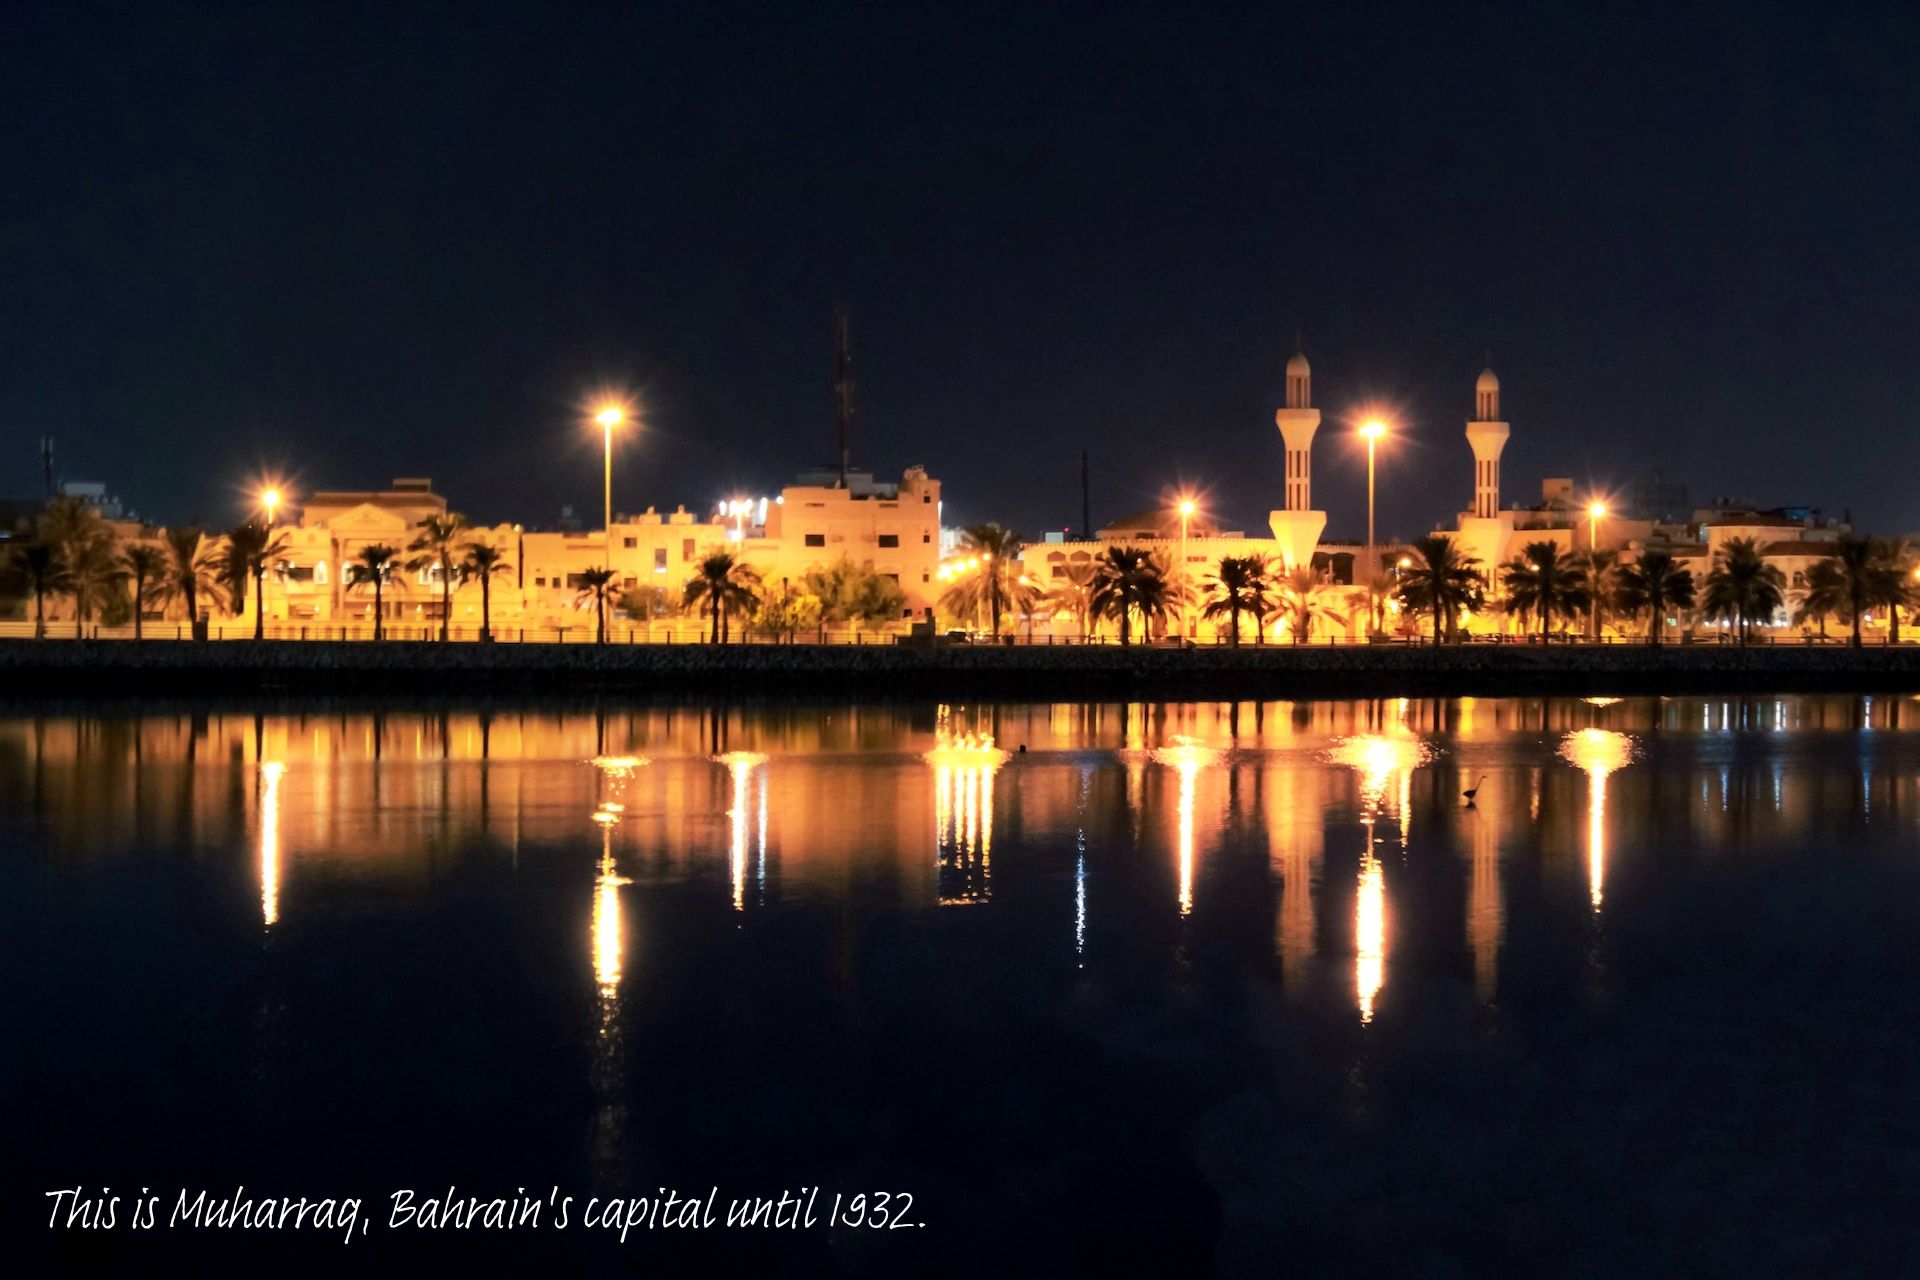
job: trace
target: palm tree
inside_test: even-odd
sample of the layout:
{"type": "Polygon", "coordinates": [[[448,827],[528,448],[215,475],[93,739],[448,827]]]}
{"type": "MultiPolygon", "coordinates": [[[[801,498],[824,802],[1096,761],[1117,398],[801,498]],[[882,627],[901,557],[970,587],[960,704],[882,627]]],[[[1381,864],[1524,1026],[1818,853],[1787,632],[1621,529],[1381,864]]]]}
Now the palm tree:
{"type": "Polygon", "coordinates": [[[817,603],[815,622],[818,628],[817,642],[824,644],[828,625],[849,621],[853,584],[859,571],[844,554],[837,562],[826,568],[806,571],[802,579],[803,593],[817,603]]]}
{"type": "Polygon", "coordinates": [[[485,542],[473,541],[466,545],[464,557],[457,568],[462,581],[478,581],[481,587],[483,623],[481,637],[482,642],[491,642],[493,638],[490,625],[490,591],[492,578],[512,572],[512,566],[505,561],[503,550],[485,542]]]}
{"type": "Polygon", "coordinates": [[[1112,618],[1118,621],[1122,646],[1131,645],[1131,618],[1137,611],[1144,627],[1150,630],[1152,622],[1167,615],[1168,586],[1164,571],[1156,558],[1148,551],[1140,548],[1112,546],[1107,548],[1098,566],[1090,597],[1090,611],[1096,618],[1112,618]]]}
{"type": "Polygon", "coordinates": [[[1836,544],[1831,561],[1851,624],[1850,646],[1857,648],[1862,644],[1862,625],[1864,614],[1884,591],[1881,568],[1872,543],[1867,539],[1850,535],[1841,538],[1836,544]]]}
{"type": "Polygon", "coordinates": [[[1286,571],[1280,579],[1279,610],[1289,620],[1293,643],[1300,644],[1310,640],[1314,622],[1321,618],[1344,625],[1348,617],[1329,607],[1324,602],[1329,578],[1309,564],[1300,564],[1286,571]]]}
{"type": "Polygon", "coordinates": [[[1091,561],[1078,561],[1059,566],[1059,573],[1046,592],[1045,599],[1053,614],[1067,613],[1076,619],[1083,644],[1089,638],[1091,618],[1091,597],[1096,568],[1091,561]]]}
{"type": "Polygon", "coordinates": [[[384,638],[384,589],[392,577],[400,554],[396,548],[383,544],[370,544],[361,548],[356,554],[356,562],[347,566],[347,590],[371,586],[374,592],[374,639],[378,641],[384,638]]]}
{"type": "Polygon", "coordinates": [[[450,638],[451,596],[462,553],[468,541],[469,528],[464,517],[455,511],[437,515],[430,515],[417,522],[418,532],[406,550],[415,553],[405,566],[409,571],[420,572],[435,568],[439,569],[442,603],[440,639],[443,643],[450,638]]]}
{"type": "Polygon", "coordinates": [[[229,588],[232,612],[237,616],[243,612],[249,583],[254,587],[256,611],[255,640],[264,639],[264,580],[270,565],[282,558],[286,551],[286,536],[265,523],[249,521],[228,531],[226,547],[216,563],[217,572],[229,588]]]}
{"type": "Polygon", "coordinates": [[[1636,562],[1620,569],[1616,603],[1621,609],[1634,616],[1643,610],[1650,611],[1649,642],[1658,646],[1661,642],[1666,613],[1669,609],[1690,610],[1695,603],[1695,583],[1690,569],[1678,565],[1670,553],[1656,550],[1644,552],[1636,562]]]}
{"type": "Polygon", "coordinates": [[[1584,577],[1589,615],[1589,637],[1597,642],[1607,614],[1614,604],[1619,585],[1620,553],[1612,549],[1593,549],[1578,558],[1579,571],[1584,577]]]}
{"type": "Polygon", "coordinates": [[[1829,616],[1846,617],[1848,610],[1848,587],[1845,576],[1834,558],[1828,557],[1817,561],[1808,567],[1805,577],[1806,587],[1805,594],[1793,617],[1794,625],[1802,625],[1809,620],[1816,622],[1822,639],[1827,636],[1826,625],[1829,616]]]}
{"type": "Polygon", "coordinates": [[[942,596],[941,604],[950,614],[977,623],[982,612],[987,616],[989,629],[997,642],[1001,617],[1011,592],[1011,583],[1019,574],[1020,540],[1014,532],[996,523],[970,525],[963,530],[961,553],[970,563],[977,561],[977,566],[964,574],[942,596]]]}
{"type": "MultiPolygon", "coordinates": [[[[1729,539],[1716,554],[1713,568],[1708,575],[1702,603],[1704,611],[1710,618],[1730,620],[1735,624],[1740,643],[1748,644],[1755,620],[1771,617],[1783,604],[1785,579],[1779,568],[1766,563],[1755,538],[1729,539]]],[[[1858,635],[1856,614],[1856,644],[1858,635]]]]}
{"type": "Polygon", "coordinates": [[[1263,631],[1262,620],[1269,604],[1266,598],[1266,564],[1261,558],[1253,556],[1225,556],[1218,561],[1214,574],[1202,583],[1206,602],[1200,611],[1206,620],[1215,621],[1224,616],[1229,619],[1230,645],[1239,647],[1242,613],[1251,612],[1255,617],[1257,631],[1263,631]]]}
{"type": "Polygon", "coordinates": [[[587,569],[578,575],[580,590],[575,602],[577,606],[592,599],[596,610],[596,643],[605,644],[605,635],[607,604],[617,578],[617,571],[609,567],[587,569]]]}
{"type": "Polygon", "coordinates": [[[165,581],[158,598],[164,601],[179,595],[184,601],[188,617],[190,634],[198,640],[207,636],[200,617],[198,603],[202,595],[213,592],[212,566],[209,562],[204,532],[196,523],[168,529],[165,534],[167,561],[165,581]]]}
{"type": "Polygon", "coordinates": [[[143,609],[159,590],[166,571],[166,556],[159,547],[145,543],[136,543],[122,551],[121,562],[126,574],[133,580],[133,621],[136,641],[143,639],[143,609]]]}
{"type": "Polygon", "coordinates": [[[108,592],[118,586],[123,576],[114,551],[114,534],[96,509],[77,497],[61,496],[49,503],[42,529],[42,539],[53,547],[64,568],[64,592],[73,598],[75,605],[76,637],[83,635],[94,603],[103,602],[108,592]]]}
{"type": "Polygon", "coordinates": [[[697,574],[687,582],[681,606],[690,612],[700,607],[710,613],[712,621],[711,643],[725,643],[725,620],[734,613],[750,614],[757,599],[758,575],[730,552],[720,551],[708,554],[701,562],[697,574]]]}
{"type": "Polygon", "coordinates": [[[1889,610],[1889,641],[1899,643],[1900,627],[1900,609],[1914,597],[1914,558],[1912,548],[1905,538],[1895,539],[1875,539],[1872,545],[1875,565],[1876,603],[1886,605],[1889,610]]]}
{"type": "Polygon", "coordinates": [[[11,548],[8,566],[13,577],[33,596],[35,603],[35,639],[44,639],[46,634],[45,601],[47,596],[68,591],[67,570],[56,548],[45,541],[35,541],[11,548]]]}
{"type": "Polygon", "coordinates": [[[1379,635],[1385,632],[1385,605],[1397,592],[1399,577],[1392,571],[1384,569],[1369,578],[1366,584],[1368,592],[1371,629],[1370,635],[1379,635]]]}
{"type": "Polygon", "coordinates": [[[1419,539],[1412,545],[1413,563],[1402,573],[1397,595],[1403,607],[1415,612],[1432,612],[1436,648],[1441,642],[1443,626],[1463,609],[1472,610],[1480,604],[1482,584],[1476,558],[1463,554],[1455,540],[1445,535],[1433,534],[1419,539]]]}
{"type": "Polygon", "coordinates": [[[1509,609],[1523,617],[1538,617],[1541,638],[1548,636],[1555,615],[1572,621],[1590,602],[1587,577],[1574,557],[1562,554],[1557,544],[1549,541],[1528,543],[1503,571],[1502,577],[1509,609]]]}

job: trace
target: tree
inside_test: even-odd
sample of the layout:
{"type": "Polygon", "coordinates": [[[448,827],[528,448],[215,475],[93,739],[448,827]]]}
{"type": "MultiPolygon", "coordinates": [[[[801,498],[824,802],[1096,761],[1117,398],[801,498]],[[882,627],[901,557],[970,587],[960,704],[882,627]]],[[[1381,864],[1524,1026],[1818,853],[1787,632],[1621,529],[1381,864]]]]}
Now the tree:
{"type": "Polygon", "coordinates": [[[1883,572],[1873,545],[1868,539],[1849,535],[1840,539],[1830,560],[1851,626],[1850,647],[1859,648],[1862,643],[1862,623],[1865,614],[1884,592],[1883,572]]]}
{"type": "Polygon", "coordinates": [[[455,511],[437,515],[429,515],[418,522],[416,527],[419,531],[409,544],[408,551],[415,553],[405,566],[410,571],[419,572],[438,568],[440,579],[442,610],[440,640],[445,643],[450,637],[451,596],[463,551],[468,546],[470,530],[464,517],[455,511]]]}
{"type": "Polygon", "coordinates": [[[849,622],[853,585],[860,572],[844,554],[838,561],[824,569],[809,570],[802,578],[804,594],[815,602],[814,624],[818,627],[817,643],[825,643],[827,627],[831,624],[849,622]]]}
{"type": "Polygon", "coordinates": [[[869,572],[861,577],[854,588],[850,605],[850,619],[871,628],[879,628],[901,617],[906,607],[906,598],[898,582],[886,575],[869,572]]]}
{"type": "Polygon", "coordinates": [[[1229,620],[1229,644],[1237,648],[1240,642],[1242,613],[1253,613],[1257,630],[1262,629],[1261,621],[1268,606],[1266,595],[1266,564],[1261,558],[1253,556],[1224,556],[1218,561],[1213,574],[1202,582],[1203,602],[1200,614],[1212,622],[1224,617],[1229,620]]]}
{"type": "Polygon", "coordinates": [[[1837,561],[1832,556],[1814,562],[1807,568],[1805,594],[1793,617],[1794,624],[1803,626],[1810,619],[1817,624],[1822,638],[1827,637],[1826,624],[1829,617],[1840,616],[1844,621],[1849,615],[1848,585],[1837,561]]]}
{"type": "Polygon", "coordinates": [[[109,591],[119,586],[123,574],[114,551],[114,534],[95,508],[78,498],[63,495],[49,503],[42,527],[42,540],[52,546],[64,569],[62,590],[75,601],[76,638],[83,635],[94,605],[103,602],[109,591]]]}
{"type": "Polygon", "coordinates": [[[35,541],[10,548],[8,567],[12,578],[33,597],[35,604],[35,639],[44,639],[46,634],[45,603],[47,596],[60,594],[68,590],[67,571],[57,549],[45,541],[35,541]]]}
{"type": "Polygon", "coordinates": [[[1778,567],[1766,563],[1755,538],[1729,539],[1716,554],[1713,567],[1708,575],[1702,605],[1707,617],[1734,622],[1740,644],[1748,644],[1755,620],[1770,617],[1783,606],[1785,578],[1778,567]]]}
{"type": "Polygon", "coordinates": [[[1056,617],[1063,612],[1075,617],[1083,643],[1090,637],[1092,616],[1091,603],[1092,588],[1095,577],[1095,567],[1092,561],[1076,561],[1059,567],[1060,575],[1054,579],[1045,594],[1044,600],[1056,617]]]}
{"type": "Polygon", "coordinates": [[[1418,539],[1412,546],[1412,564],[1402,572],[1397,595],[1402,607],[1414,612],[1431,612],[1433,619],[1433,634],[1436,647],[1441,643],[1443,626],[1463,609],[1471,610],[1479,606],[1481,595],[1481,579],[1477,569],[1478,559],[1463,554],[1453,538],[1438,533],[1418,539]]]}
{"type": "Polygon", "coordinates": [[[1345,626],[1348,617],[1325,604],[1329,581],[1326,575],[1317,570],[1310,564],[1301,564],[1288,569],[1279,580],[1278,610],[1288,619],[1294,644],[1310,641],[1314,622],[1322,618],[1345,626]]]}
{"type": "Polygon", "coordinates": [[[1396,597],[1400,577],[1391,570],[1383,570],[1370,577],[1366,583],[1372,636],[1385,633],[1385,607],[1387,602],[1396,597]]]}
{"type": "Polygon", "coordinates": [[[1635,563],[1620,569],[1616,602],[1619,608],[1633,616],[1645,611],[1649,613],[1649,636],[1651,644],[1660,645],[1666,614],[1669,609],[1690,610],[1695,603],[1695,582],[1690,569],[1678,565],[1670,553],[1656,550],[1644,552],[1635,563]]]}
{"type": "Polygon", "coordinates": [[[1915,598],[1915,564],[1913,550],[1905,538],[1873,540],[1876,568],[1877,602],[1889,608],[1889,641],[1898,644],[1900,637],[1900,609],[1915,598]]]}
{"type": "Polygon", "coordinates": [[[1607,615],[1614,606],[1619,584],[1620,552],[1612,549],[1592,549],[1579,558],[1579,571],[1582,575],[1586,592],[1589,621],[1589,637],[1597,642],[1607,615]]]}
{"type": "Polygon", "coordinates": [[[360,548],[356,555],[356,562],[347,566],[347,590],[370,587],[374,590],[374,639],[378,641],[384,638],[384,591],[398,565],[399,550],[384,544],[371,544],[360,548]]]}
{"type": "Polygon", "coordinates": [[[690,612],[700,609],[709,612],[712,620],[711,643],[724,643],[726,639],[725,622],[733,614],[750,615],[757,602],[758,575],[729,551],[716,551],[704,557],[695,576],[687,582],[681,606],[690,612]]]}
{"type": "Polygon", "coordinates": [[[191,635],[196,639],[205,639],[206,633],[199,613],[198,600],[213,591],[213,570],[203,530],[195,523],[166,530],[165,537],[167,563],[164,584],[159,600],[168,601],[177,596],[184,600],[191,635]]]}
{"type": "Polygon", "coordinates": [[[608,602],[613,594],[618,572],[610,567],[586,569],[579,576],[580,591],[576,598],[575,605],[581,605],[592,599],[596,613],[596,644],[604,644],[606,636],[606,617],[608,602]]]}
{"type": "Polygon", "coordinates": [[[993,637],[998,640],[1001,618],[1012,592],[1012,582],[1020,575],[1019,556],[1021,544],[1015,532],[990,522],[964,528],[961,551],[969,567],[941,597],[941,606],[954,616],[977,624],[983,613],[993,637]]]}
{"type": "Polygon", "coordinates": [[[670,592],[664,587],[647,583],[626,590],[620,598],[617,608],[631,620],[649,623],[664,617],[673,610],[675,603],[670,592]]]}
{"type": "Polygon", "coordinates": [[[490,622],[490,592],[492,578],[513,572],[513,566],[507,563],[502,548],[476,540],[467,542],[463,559],[459,562],[458,571],[462,581],[478,581],[482,592],[482,642],[493,641],[490,622]]]}
{"type": "Polygon", "coordinates": [[[1090,612],[1097,618],[1111,618],[1118,622],[1122,646],[1131,645],[1131,618],[1138,612],[1144,628],[1150,630],[1152,621],[1166,617],[1168,592],[1164,569],[1149,551],[1135,547],[1110,546],[1099,561],[1090,596],[1090,612]]]}
{"type": "Polygon", "coordinates": [[[264,582],[269,566],[283,557],[286,550],[285,535],[263,522],[249,521],[227,531],[225,548],[216,560],[216,571],[229,590],[232,612],[236,617],[243,613],[250,580],[255,592],[256,620],[254,639],[264,639],[264,582]]]}
{"type": "Polygon", "coordinates": [[[1508,608],[1523,618],[1537,617],[1542,638],[1548,636],[1555,615],[1572,621],[1589,605],[1588,578],[1574,557],[1562,554],[1558,545],[1548,540],[1529,543],[1505,568],[1502,575],[1508,608]]]}
{"type": "Polygon", "coordinates": [[[122,551],[121,562],[125,573],[133,581],[132,614],[136,641],[143,639],[143,611],[160,587],[166,571],[166,555],[159,547],[145,543],[136,543],[122,551]]]}

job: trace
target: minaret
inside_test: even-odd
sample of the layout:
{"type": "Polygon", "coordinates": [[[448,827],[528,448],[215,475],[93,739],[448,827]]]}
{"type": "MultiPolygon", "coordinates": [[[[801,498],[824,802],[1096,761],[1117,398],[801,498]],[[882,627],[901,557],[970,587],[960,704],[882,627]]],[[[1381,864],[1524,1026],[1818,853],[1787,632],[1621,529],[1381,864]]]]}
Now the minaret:
{"type": "Polygon", "coordinates": [[[1490,367],[1478,376],[1475,389],[1475,419],[1467,423],[1466,434],[1475,457],[1475,471],[1473,516],[1484,519],[1496,517],[1500,512],[1499,483],[1500,457],[1509,436],[1509,425],[1500,418],[1500,382],[1490,367]]]}
{"type": "Polygon", "coordinates": [[[1285,406],[1274,415],[1285,445],[1285,509],[1270,512],[1270,523],[1282,561],[1289,566],[1310,564],[1326,522],[1325,512],[1311,510],[1311,446],[1321,420],[1319,411],[1311,406],[1311,370],[1304,354],[1297,350],[1286,365],[1285,406]]]}
{"type": "Polygon", "coordinates": [[[1472,508],[1459,516],[1458,531],[1463,550],[1479,561],[1479,569],[1492,581],[1498,582],[1497,568],[1506,560],[1507,545],[1512,537],[1515,522],[1513,513],[1500,511],[1500,458],[1510,434],[1509,424],[1500,418],[1500,382],[1490,367],[1483,370],[1475,384],[1474,418],[1466,423],[1465,433],[1473,453],[1475,463],[1472,508]]]}

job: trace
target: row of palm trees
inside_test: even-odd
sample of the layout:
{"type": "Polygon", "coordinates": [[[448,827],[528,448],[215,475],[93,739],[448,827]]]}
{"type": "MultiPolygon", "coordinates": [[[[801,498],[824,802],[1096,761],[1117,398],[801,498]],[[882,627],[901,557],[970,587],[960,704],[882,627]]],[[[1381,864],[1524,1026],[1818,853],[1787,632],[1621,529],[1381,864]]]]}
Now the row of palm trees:
{"type": "MultiPolygon", "coordinates": [[[[1416,541],[1403,568],[1368,582],[1372,631],[1383,632],[1385,603],[1393,599],[1408,615],[1426,617],[1435,644],[1457,638],[1463,617],[1495,608],[1548,637],[1557,625],[1586,628],[1595,638],[1606,619],[1646,619],[1649,642],[1661,644],[1669,615],[1694,613],[1730,625],[1741,644],[1777,616],[1786,601],[1787,581],[1754,539],[1732,539],[1720,548],[1702,582],[1670,552],[1652,548],[1628,564],[1613,550],[1571,554],[1552,541],[1532,542],[1491,576],[1449,536],[1437,534],[1416,541]]],[[[997,639],[1004,614],[1025,619],[1029,630],[1042,613],[1075,618],[1084,637],[1105,621],[1115,623],[1121,644],[1131,644],[1136,622],[1144,632],[1197,605],[1201,617],[1224,625],[1230,644],[1239,644],[1247,620],[1262,641],[1271,620],[1284,620],[1296,644],[1310,640],[1318,622],[1347,626],[1352,618],[1336,608],[1329,578],[1309,565],[1285,566],[1258,556],[1225,556],[1192,588],[1154,551],[1128,546],[1109,547],[1095,560],[1060,566],[1061,577],[1045,587],[1019,573],[1019,541],[997,524],[966,529],[963,557],[982,566],[966,573],[942,596],[941,608],[958,619],[983,622],[997,639]]],[[[1851,623],[1851,644],[1862,644],[1862,623],[1873,609],[1887,608],[1897,637],[1901,607],[1920,608],[1914,556],[1905,543],[1849,536],[1836,541],[1833,554],[1813,563],[1794,623],[1824,626],[1830,617],[1851,623]]]]}

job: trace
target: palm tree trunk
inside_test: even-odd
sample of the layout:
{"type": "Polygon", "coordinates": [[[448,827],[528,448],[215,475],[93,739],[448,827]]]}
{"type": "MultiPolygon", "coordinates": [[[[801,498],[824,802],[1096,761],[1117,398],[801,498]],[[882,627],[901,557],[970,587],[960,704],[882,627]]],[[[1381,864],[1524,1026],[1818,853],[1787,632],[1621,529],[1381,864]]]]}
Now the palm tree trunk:
{"type": "Polygon", "coordinates": [[[443,560],[442,565],[442,596],[443,610],[440,640],[444,643],[450,639],[450,595],[452,579],[450,566],[443,560]]]}
{"type": "Polygon", "coordinates": [[[375,615],[374,638],[377,642],[383,638],[384,628],[383,585],[381,577],[375,576],[375,602],[376,608],[375,615]]]}
{"type": "Polygon", "coordinates": [[[596,590],[595,596],[596,602],[596,643],[604,645],[605,641],[605,604],[604,593],[600,590],[596,590]]]}
{"type": "Polygon", "coordinates": [[[45,590],[36,585],[35,591],[36,607],[36,620],[35,639],[44,639],[46,634],[44,607],[45,590]]]}
{"type": "Polygon", "coordinates": [[[492,642],[490,623],[490,576],[482,576],[483,610],[483,621],[482,638],[483,642],[492,642]]]}
{"type": "Polygon", "coordinates": [[[255,573],[256,583],[255,601],[256,605],[256,625],[254,638],[261,641],[264,637],[264,585],[265,567],[263,561],[260,567],[255,573]]]}
{"type": "Polygon", "coordinates": [[[1239,648],[1240,640],[1240,609],[1237,600],[1230,604],[1231,632],[1231,647],[1239,648]]]}
{"type": "Polygon", "coordinates": [[[133,600],[133,619],[136,642],[143,640],[143,623],[141,603],[144,598],[144,575],[135,575],[135,590],[133,600]]]}

